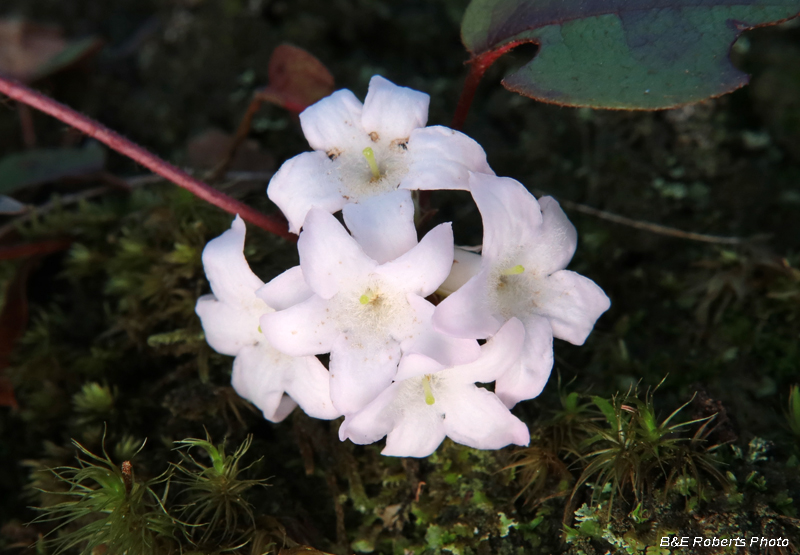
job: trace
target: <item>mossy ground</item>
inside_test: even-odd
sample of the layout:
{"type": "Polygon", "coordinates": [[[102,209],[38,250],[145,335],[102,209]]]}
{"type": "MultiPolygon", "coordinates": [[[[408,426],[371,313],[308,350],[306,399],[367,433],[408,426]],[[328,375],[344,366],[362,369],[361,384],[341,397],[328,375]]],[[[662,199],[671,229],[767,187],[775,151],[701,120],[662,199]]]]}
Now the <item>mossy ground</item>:
{"type": "MultiPolygon", "coordinates": [[[[726,484],[710,480],[702,495],[694,483],[654,484],[655,494],[638,506],[631,492],[612,501],[599,482],[569,492],[587,462],[573,456],[569,474],[544,484],[540,497],[524,504],[522,470],[502,470],[513,461],[513,449],[482,453],[446,442],[429,460],[381,458],[378,446],[356,447],[336,439],[336,424],[312,420],[299,413],[280,425],[268,424],[229,388],[230,360],[206,347],[192,306],[208,288],[199,259],[204,244],[229,226],[230,217],[167,184],[148,185],[54,212],[23,230],[27,238],[74,237],[70,250],[46,258],[29,282],[31,320],[7,371],[15,384],[20,411],[0,410],[0,547],[26,544],[49,530],[45,524],[20,527],[38,514],[25,507],[53,504],[52,498],[35,490],[64,488],[41,468],[74,464],[73,438],[95,454],[105,445],[115,464],[127,459],[145,437],[149,442],[133,460],[137,480],[152,479],[180,460],[173,442],[206,434],[235,448],[252,432],[249,478],[269,478],[269,488],[250,491],[256,534],[241,553],[305,544],[331,552],[506,554],[547,553],[666,552],[655,546],[660,535],[791,537],[784,554],[797,550],[800,438],[791,434],[784,411],[791,386],[800,379],[800,131],[800,26],[788,25],[751,32],[735,49],[736,63],[754,74],[753,85],[717,100],[669,112],[632,113],[566,109],[540,104],[506,91],[497,83],[504,72],[525,59],[525,52],[511,54],[488,72],[464,129],[484,146],[494,169],[539,191],[633,218],[696,232],[765,239],[736,247],[672,239],[570,211],[581,241],[571,268],[599,282],[613,302],[584,347],[556,342],[556,369],[566,392],[587,392],[608,400],[638,384],[640,393],[659,384],[654,403],[661,418],[697,394],[681,418],[717,415],[716,456],[726,484]]],[[[372,73],[432,94],[430,123],[448,124],[465,72],[457,28],[466,0],[407,1],[139,0],[5,0],[0,12],[63,24],[67,35],[98,34],[109,43],[90,69],[61,75],[41,84],[50,93],[175,162],[187,161],[187,140],[210,127],[233,131],[253,89],[265,83],[269,54],[279,42],[295,43],[321,58],[342,86],[363,97],[372,73]]],[[[275,106],[261,110],[252,136],[277,163],[307,149],[295,119],[275,106]]],[[[297,261],[294,247],[250,227],[246,255],[265,281],[297,261]]],[[[467,194],[438,192],[432,199],[439,211],[433,222],[454,221],[458,244],[480,242],[480,219],[467,194]]],[[[532,427],[536,445],[547,450],[552,411],[562,410],[555,375],[541,397],[514,410],[532,427]]],[[[16,111],[0,112],[0,154],[22,149],[16,111]]],[[[66,140],[61,123],[34,115],[40,145],[58,146],[66,140]]],[[[239,193],[246,202],[270,211],[261,183],[239,193]]],[[[142,170],[112,154],[108,170],[124,177],[142,170]]],[[[75,184],[32,190],[29,201],[41,201],[75,184]]],[[[0,278],[6,285],[20,262],[2,262],[0,278]]]]}

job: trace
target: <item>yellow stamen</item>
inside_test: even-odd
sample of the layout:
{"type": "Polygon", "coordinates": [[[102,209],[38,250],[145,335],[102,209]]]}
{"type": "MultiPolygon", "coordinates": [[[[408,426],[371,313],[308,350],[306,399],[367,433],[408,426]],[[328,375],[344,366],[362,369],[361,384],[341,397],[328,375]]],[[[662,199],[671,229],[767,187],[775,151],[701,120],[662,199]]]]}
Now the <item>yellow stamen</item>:
{"type": "Polygon", "coordinates": [[[436,402],[431,388],[430,379],[430,375],[424,376],[422,381],[425,397],[425,401],[427,405],[432,405],[436,402]]]}
{"type": "Polygon", "coordinates": [[[502,271],[501,272],[502,275],[516,275],[524,273],[525,269],[522,265],[516,265],[516,266],[506,269],[502,271]]]}
{"type": "Polygon", "coordinates": [[[258,328],[257,328],[259,333],[263,333],[261,326],[259,324],[258,328]]]}
{"type": "Polygon", "coordinates": [[[368,294],[364,293],[359,299],[360,304],[364,305],[368,304],[371,300],[371,298],[368,294]]]}
{"type": "Polygon", "coordinates": [[[371,147],[366,147],[362,152],[369,166],[373,176],[373,179],[379,179],[381,176],[379,168],[375,158],[374,152],[371,147]]]}

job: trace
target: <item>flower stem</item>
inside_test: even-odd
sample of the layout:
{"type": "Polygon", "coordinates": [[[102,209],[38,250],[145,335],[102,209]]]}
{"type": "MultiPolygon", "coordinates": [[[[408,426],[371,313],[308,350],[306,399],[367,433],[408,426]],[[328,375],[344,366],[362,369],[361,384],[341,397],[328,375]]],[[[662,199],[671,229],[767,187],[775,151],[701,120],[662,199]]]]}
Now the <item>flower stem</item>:
{"type": "Polygon", "coordinates": [[[511,42],[502,46],[498,49],[485,52],[474,57],[467,62],[469,65],[469,71],[462,90],[451,125],[451,128],[458,130],[462,129],[476,92],[478,86],[486,70],[501,56],[510,50],[526,41],[519,40],[511,42]]]}
{"type": "Polygon", "coordinates": [[[232,214],[239,214],[245,221],[288,240],[296,240],[296,236],[288,231],[285,221],[277,217],[264,214],[194,178],[190,175],[94,120],[12,79],[0,77],[0,93],[43,112],[75,128],[183,188],[200,198],[232,214]]]}

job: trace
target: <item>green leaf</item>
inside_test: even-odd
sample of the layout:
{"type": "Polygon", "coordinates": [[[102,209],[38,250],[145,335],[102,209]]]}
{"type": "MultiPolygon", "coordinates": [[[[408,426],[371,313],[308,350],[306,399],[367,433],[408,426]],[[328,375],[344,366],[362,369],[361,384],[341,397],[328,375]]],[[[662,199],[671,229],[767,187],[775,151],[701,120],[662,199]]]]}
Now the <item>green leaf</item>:
{"type": "Polygon", "coordinates": [[[0,159],[0,194],[7,194],[28,187],[67,177],[90,174],[102,170],[105,164],[105,149],[96,143],[90,143],[86,148],[36,149],[10,155],[0,159]]]}
{"type": "Polygon", "coordinates": [[[728,93],[746,84],[749,77],[734,67],[728,56],[731,46],[741,32],[754,27],[776,23],[800,14],[800,0],[473,0],[467,8],[462,24],[462,40],[476,62],[490,61],[500,53],[525,42],[538,44],[539,50],[535,58],[502,81],[506,88],[538,100],[562,105],[620,109],[661,109],[675,107],[728,93]]]}

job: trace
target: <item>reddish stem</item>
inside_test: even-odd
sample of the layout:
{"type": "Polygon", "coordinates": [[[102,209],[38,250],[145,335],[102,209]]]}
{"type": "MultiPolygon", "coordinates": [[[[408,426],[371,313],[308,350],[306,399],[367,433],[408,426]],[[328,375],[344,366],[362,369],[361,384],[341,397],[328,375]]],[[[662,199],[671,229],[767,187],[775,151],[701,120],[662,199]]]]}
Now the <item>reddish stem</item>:
{"type": "Polygon", "coordinates": [[[230,197],[202,182],[92,119],[14,80],[0,76],[0,92],[11,98],[41,111],[73,127],[103,143],[112,149],[128,157],[157,174],[192,193],[202,199],[232,214],[239,214],[244,220],[265,230],[289,240],[296,240],[297,236],[289,232],[284,220],[264,214],[230,197]]]}
{"type": "Polygon", "coordinates": [[[462,129],[476,92],[478,86],[486,70],[501,56],[507,52],[525,41],[513,41],[495,50],[485,52],[473,58],[467,62],[470,68],[461,93],[451,125],[453,129],[460,130],[462,129]]]}
{"type": "Polygon", "coordinates": [[[72,243],[72,239],[56,239],[52,240],[46,240],[30,243],[26,243],[7,246],[0,246],[0,260],[8,260],[38,255],[45,255],[64,250],[70,247],[72,243]]]}

